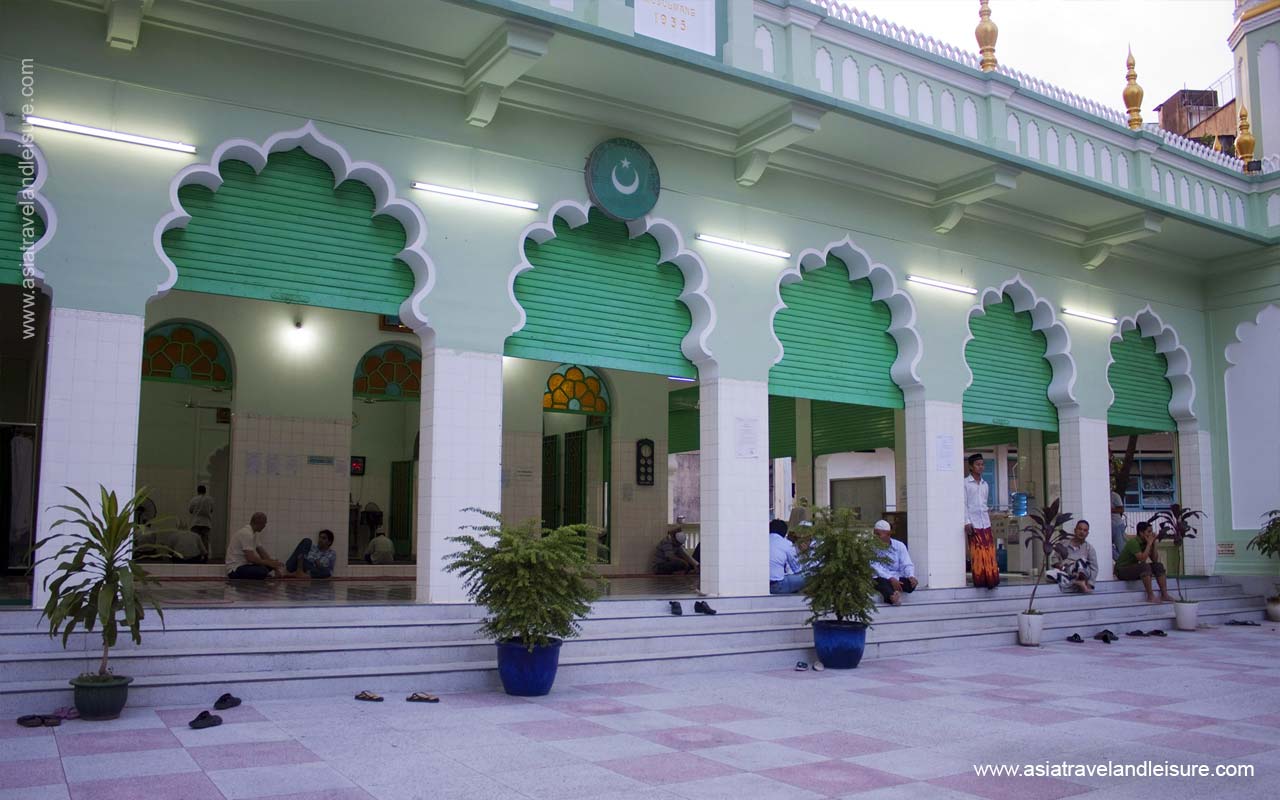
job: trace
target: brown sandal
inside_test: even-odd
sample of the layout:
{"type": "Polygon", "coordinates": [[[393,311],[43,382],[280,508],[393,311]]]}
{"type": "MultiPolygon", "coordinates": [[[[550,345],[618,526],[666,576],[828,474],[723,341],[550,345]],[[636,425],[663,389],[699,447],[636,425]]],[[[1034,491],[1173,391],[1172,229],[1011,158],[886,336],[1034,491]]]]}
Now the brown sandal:
{"type": "Polygon", "coordinates": [[[368,691],[363,691],[356,695],[354,699],[358,700],[372,702],[383,702],[384,698],[381,696],[368,691]]]}
{"type": "Polygon", "coordinates": [[[440,697],[426,693],[416,692],[406,698],[406,702],[436,703],[440,702],[440,697]]]}

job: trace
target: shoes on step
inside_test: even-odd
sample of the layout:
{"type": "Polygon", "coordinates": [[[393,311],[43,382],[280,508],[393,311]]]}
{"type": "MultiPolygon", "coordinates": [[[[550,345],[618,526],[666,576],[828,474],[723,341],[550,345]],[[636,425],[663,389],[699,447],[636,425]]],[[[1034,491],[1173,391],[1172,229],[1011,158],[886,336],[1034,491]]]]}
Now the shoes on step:
{"type": "Polygon", "coordinates": [[[799,672],[808,671],[809,666],[806,662],[800,661],[796,663],[794,670],[799,672]]]}
{"type": "Polygon", "coordinates": [[[208,710],[203,710],[194,719],[189,722],[189,727],[196,729],[203,729],[217,726],[222,724],[222,717],[212,714],[208,710]]]}
{"type": "Polygon", "coordinates": [[[1093,639],[1109,644],[1114,641],[1118,641],[1119,637],[1113,632],[1108,629],[1105,629],[1094,635],[1093,639]]]}
{"type": "Polygon", "coordinates": [[[670,612],[672,615],[679,616],[683,615],[683,611],[682,607],[680,603],[676,601],[670,601],[669,604],[670,608],[670,612]]]}
{"type": "Polygon", "coordinates": [[[1081,643],[1084,641],[1079,633],[1073,633],[1071,636],[1067,637],[1066,641],[1074,643],[1081,643]]]}
{"type": "Polygon", "coordinates": [[[1140,629],[1127,632],[1126,636],[1133,637],[1146,637],[1149,635],[1140,629]]]}
{"type": "Polygon", "coordinates": [[[1165,631],[1160,629],[1153,629],[1155,630],[1148,631],[1146,635],[1153,637],[1166,637],[1167,635],[1165,631]]]}
{"type": "Polygon", "coordinates": [[[812,665],[812,669],[815,671],[824,671],[825,667],[821,661],[815,661],[812,665]]]}
{"type": "Polygon", "coordinates": [[[694,605],[694,612],[707,615],[714,615],[718,612],[709,606],[709,604],[705,601],[696,601],[694,605]]]}
{"type": "Polygon", "coordinates": [[[1225,623],[1225,625],[1230,626],[1246,626],[1255,627],[1260,626],[1258,622],[1250,620],[1244,620],[1232,619],[1225,623]]]}
{"type": "Polygon", "coordinates": [[[217,710],[226,710],[240,705],[242,701],[229,693],[223,693],[215,702],[213,707],[217,710]]]}

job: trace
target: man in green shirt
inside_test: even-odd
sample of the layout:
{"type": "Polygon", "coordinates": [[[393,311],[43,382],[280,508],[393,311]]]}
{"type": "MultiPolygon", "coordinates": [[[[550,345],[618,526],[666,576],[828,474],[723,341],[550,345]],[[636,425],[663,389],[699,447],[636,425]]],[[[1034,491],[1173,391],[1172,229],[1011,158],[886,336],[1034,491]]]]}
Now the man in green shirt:
{"type": "Polygon", "coordinates": [[[1151,603],[1158,602],[1152,590],[1152,578],[1155,577],[1161,592],[1159,602],[1173,602],[1167,590],[1165,566],[1159,562],[1156,547],[1156,534],[1149,522],[1144,521],[1137,524],[1137,536],[1127,540],[1115,563],[1115,575],[1117,579],[1126,581],[1141,580],[1146,592],[1146,601],[1151,603]]]}

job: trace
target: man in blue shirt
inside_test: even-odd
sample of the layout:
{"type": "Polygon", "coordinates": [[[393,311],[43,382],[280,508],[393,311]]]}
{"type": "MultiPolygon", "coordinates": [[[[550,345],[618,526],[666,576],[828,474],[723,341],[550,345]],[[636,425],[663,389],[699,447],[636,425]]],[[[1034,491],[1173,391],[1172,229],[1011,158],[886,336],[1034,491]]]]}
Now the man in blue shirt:
{"type": "Polygon", "coordinates": [[[795,545],[785,537],[789,528],[784,520],[774,519],[769,524],[770,567],[769,574],[771,594],[791,594],[800,592],[808,578],[800,566],[795,545]]]}
{"type": "Polygon", "coordinates": [[[886,520],[878,520],[874,526],[874,530],[885,549],[884,554],[887,559],[886,563],[872,562],[872,568],[876,576],[876,587],[887,603],[897,606],[901,604],[902,593],[912,593],[918,584],[914,571],[914,566],[905,544],[891,537],[891,524],[886,520]]]}
{"type": "Polygon", "coordinates": [[[302,539],[286,562],[287,577],[324,579],[331,577],[336,563],[336,553],[332,548],[334,536],[330,530],[321,530],[317,535],[318,546],[314,545],[309,537],[302,539]]]}

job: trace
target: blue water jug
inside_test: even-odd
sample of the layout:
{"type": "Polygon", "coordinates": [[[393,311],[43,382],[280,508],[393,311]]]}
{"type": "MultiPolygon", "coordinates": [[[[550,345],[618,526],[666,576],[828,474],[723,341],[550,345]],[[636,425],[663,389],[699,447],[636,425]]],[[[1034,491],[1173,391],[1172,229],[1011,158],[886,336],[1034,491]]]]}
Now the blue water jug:
{"type": "Polygon", "coordinates": [[[1026,516],[1028,512],[1028,494],[1024,492],[1016,492],[1011,494],[1011,512],[1013,516],[1026,516]]]}

